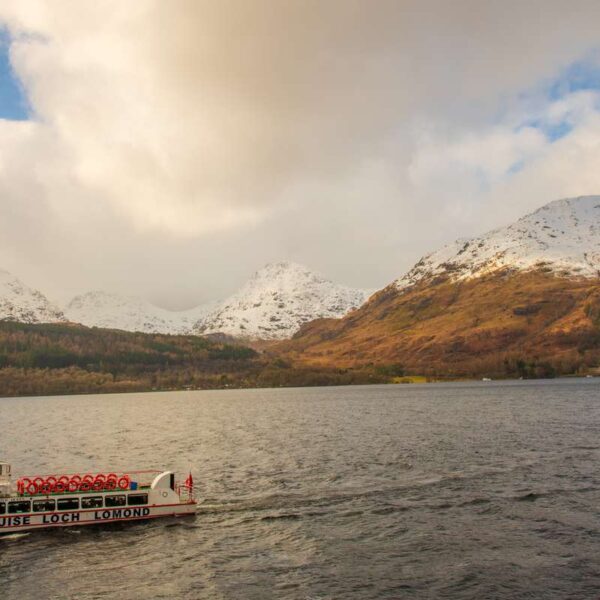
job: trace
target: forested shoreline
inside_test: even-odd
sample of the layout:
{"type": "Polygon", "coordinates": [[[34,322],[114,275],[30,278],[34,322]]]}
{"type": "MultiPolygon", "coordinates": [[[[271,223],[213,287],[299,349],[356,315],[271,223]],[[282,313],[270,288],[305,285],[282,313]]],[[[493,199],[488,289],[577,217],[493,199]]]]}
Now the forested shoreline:
{"type": "Polygon", "coordinates": [[[429,371],[413,372],[398,364],[370,364],[342,368],[294,363],[286,356],[268,347],[263,352],[241,345],[216,341],[199,336],[135,333],[118,330],[85,327],[73,324],[27,324],[5,321],[0,323],[0,397],[69,394],[272,387],[291,387],[391,383],[407,383],[479,378],[486,376],[497,378],[541,378],[582,374],[563,366],[567,363],[543,361],[508,355],[484,361],[478,357],[451,370],[435,364],[429,371]]]}
{"type": "Polygon", "coordinates": [[[324,368],[294,368],[286,361],[276,357],[262,354],[246,346],[217,342],[198,336],[134,333],[117,330],[84,327],[72,324],[25,324],[6,321],[0,323],[0,396],[13,396],[195,389],[207,389],[383,383],[389,380],[388,374],[368,368],[336,370],[324,368]]]}

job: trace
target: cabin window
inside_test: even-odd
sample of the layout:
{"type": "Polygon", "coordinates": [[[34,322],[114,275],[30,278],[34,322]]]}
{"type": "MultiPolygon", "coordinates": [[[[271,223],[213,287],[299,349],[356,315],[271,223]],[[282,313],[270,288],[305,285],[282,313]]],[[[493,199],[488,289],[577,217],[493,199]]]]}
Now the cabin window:
{"type": "Polygon", "coordinates": [[[30,512],[31,506],[30,501],[13,501],[8,503],[8,513],[11,514],[22,513],[26,513],[30,512]]]}
{"type": "Polygon", "coordinates": [[[128,497],[128,505],[136,506],[140,505],[144,505],[148,504],[148,494],[130,494],[128,497]]]}
{"type": "Polygon", "coordinates": [[[58,510],[75,510],[79,509],[79,498],[67,498],[65,499],[57,499],[57,506],[58,510]]]}
{"type": "Polygon", "coordinates": [[[34,500],[33,503],[33,512],[51,512],[55,511],[55,500],[34,500]]]}
{"type": "Polygon", "coordinates": [[[0,502],[0,514],[5,514],[6,508],[6,506],[4,502],[0,502]]]}
{"type": "Polygon", "coordinates": [[[126,495],[115,495],[113,496],[105,496],[105,507],[111,507],[122,506],[126,505],[126,495]]]}
{"type": "Polygon", "coordinates": [[[99,508],[103,506],[103,500],[102,496],[96,496],[92,497],[83,497],[81,500],[81,505],[82,509],[86,509],[99,508]]]}

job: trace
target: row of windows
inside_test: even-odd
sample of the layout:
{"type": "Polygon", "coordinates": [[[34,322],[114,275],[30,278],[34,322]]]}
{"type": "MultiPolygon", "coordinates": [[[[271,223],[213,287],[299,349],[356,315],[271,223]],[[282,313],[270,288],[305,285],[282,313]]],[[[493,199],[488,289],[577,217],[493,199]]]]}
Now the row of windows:
{"type": "MultiPolygon", "coordinates": [[[[26,500],[9,501],[8,503],[0,502],[0,514],[12,514],[37,512],[71,511],[80,509],[80,503],[79,498],[61,498],[57,499],[26,500]]],[[[110,508],[128,505],[131,506],[138,506],[148,504],[148,494],[139,494],[100,496],[89,496],[81,498],[81,509],[90,509],[106,507],[110,508]]]]}

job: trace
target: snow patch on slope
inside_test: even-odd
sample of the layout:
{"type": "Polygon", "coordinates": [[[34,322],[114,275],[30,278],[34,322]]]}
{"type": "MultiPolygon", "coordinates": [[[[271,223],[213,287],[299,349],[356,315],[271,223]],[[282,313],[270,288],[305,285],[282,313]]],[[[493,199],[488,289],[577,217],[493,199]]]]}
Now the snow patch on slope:
{"type": "Polygon", "coordinates": [[[584,196],[553,201],[507,227],[498,228],[480,237],[458,240],[423,258],[406,274],[393,283],[399,289],[403,289],[420,281],[441,275],[449,275],[456,281],[480,276],[505,268],[528,270],[536,268],[547,268],[560,275],[571,276],[596,277],[600,274],[600,196],[584,196]]]}
{"type": "Polygon", "coordinates": [[[7,272],[0,269],[0,320],[16,321],[26,323],[43,323],[62,322],[66,320],[60,309],[53,304],[40,292],[25,285],[18,278],[7,272]]]}
{"type": "Polygon", "coordinates": [[[267,265],[255,273],[245,286],[225,301],[214,311],[195,325],[194,332],[200,334],[222,333],[244,339],[283,339],[291,337],[304,323],[319,318],[339,318],[363,304],[371,292],[338,285],[311,271],[304,266],[288,262],[279,262],[267,265]]]}

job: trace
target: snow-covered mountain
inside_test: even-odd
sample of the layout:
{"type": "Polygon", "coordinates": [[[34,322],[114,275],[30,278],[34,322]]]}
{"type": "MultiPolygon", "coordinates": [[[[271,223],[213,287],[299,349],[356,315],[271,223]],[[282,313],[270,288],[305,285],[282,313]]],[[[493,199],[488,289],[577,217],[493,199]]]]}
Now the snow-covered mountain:
{"type": "Polygon", "coordinates": [[[243,288],[224,302],[206,304],[187,311],[171,311],[157,307],[142,299],[98,291],[90,292],[74,297],[65,310],[65,315],[69,321],[91,326],[154,333],[185,334],[214,334],[219,333],[246,339],[279,339],[289,337],[295,333],[302,323],[321,317],[340,317],[363,303],[369,293],[337,285],[299,265],[288,263],[278,263],[268,265],[256,273],[243,288]]]}
{"type": "Polygon", "coordinates": [[[240,290],[225,301],[205,318],[199,320],[193,331],[199,334],[221,333],[247,339],[283,339],[291,337],[303,323],[319,318],[328,317],[341,317],[363,304],[371,292],[349,288],[334,283],[298,264],[287,262],[280,262],[267,265],[255,273],[249,281],[240,290]]]}
{"type": "Polygon", "coordinates": [[[66,317],[71,321],[93,327],[109,328],[150,333],[159,333],[182,334],[190,333],[194,324],[209,312],[210,306],[202,306],[186,311],[171,311],[160,308],[140,298],[126,296],[98,291],[93,291],[74,297],[65,310],[66,317]]]}
{"type": "Polygon", "coordinates": [[[0,320],[8,320],[29,323],[44,323],[65,321],[65,317],[59,308],[51,303],[42,293],[27,286],[14,276],[6,271],[0,270],[0,320]]]}
{"type": "Polygon", "coordinates": [[[600,275],[600,196],[584,196],[553,201],[506,227],[499,228],[476,238],[458,240],[423,258],[407,273],[393,284],[399,289],[403,289],[419,281],[440,275],[448,275],[457,280],[481,276],[500,269],[528,270],[542,267],[561,275],[592,277],[600,275]]]}

